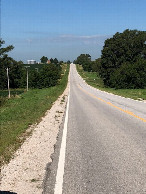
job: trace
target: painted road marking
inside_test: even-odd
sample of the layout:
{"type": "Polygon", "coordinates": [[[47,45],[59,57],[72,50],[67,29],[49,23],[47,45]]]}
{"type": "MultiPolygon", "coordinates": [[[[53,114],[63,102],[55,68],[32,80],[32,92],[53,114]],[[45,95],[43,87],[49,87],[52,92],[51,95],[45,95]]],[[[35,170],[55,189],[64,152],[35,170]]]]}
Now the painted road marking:
{"type": "Polygon", "coordinates": [[[68,117],[69,108],[70,94],[70,90],[69,88],[69,93],[67,105],[66,114],[65,119],[63,132],[61,145],[59,159],[57,173],[55,186],[54,190],[54,194],[62,194],[63,184],[63,177],[64,173],[65,159],[66,145],[67,133],[68,117]]]}
{"type": "Polygon", "coordinates": [[[78,84],[78,88],[84,92],[85,93],[91,96],[92,97],[97,99],[115,108],[123,112],[125,112],[125,113],[130,115],[134,117],[143,121],[144,122],[146,122],[146,119],[140,117],[136,115],[132,112],[127,110],[125,110],[115,105],[110,102],[108,102],[100,98],[99,98],[93,94],[92,94],[88,92],[79,85],[78,84]]]}

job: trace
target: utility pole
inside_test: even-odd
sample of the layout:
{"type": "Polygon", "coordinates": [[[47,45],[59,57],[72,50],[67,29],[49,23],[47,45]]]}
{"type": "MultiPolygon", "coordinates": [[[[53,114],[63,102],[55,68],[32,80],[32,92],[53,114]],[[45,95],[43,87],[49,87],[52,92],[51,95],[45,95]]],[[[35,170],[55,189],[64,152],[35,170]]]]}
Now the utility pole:
{"type": "Polygon", "coordinates": [[[8,84],[8,94],[9,92],[8,98],[10,98],[10,94],[9,81],[9,68],[5,69],[7,70],[7,74],[8,84]]]}
{"type": "Polygon", "coordinates": [[[31,66],[25,66],[27,71],[27,92],[28,90],[28,68],[31,66]]]}

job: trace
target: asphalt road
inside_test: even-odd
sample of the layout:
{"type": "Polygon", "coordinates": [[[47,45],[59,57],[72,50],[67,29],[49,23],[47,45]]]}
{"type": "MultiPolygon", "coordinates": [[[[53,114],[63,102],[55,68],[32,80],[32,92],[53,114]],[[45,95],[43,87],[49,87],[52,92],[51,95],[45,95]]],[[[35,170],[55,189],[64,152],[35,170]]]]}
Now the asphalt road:
{"type": "MultiPolygon", "coordinates": [[[[138,194],[146,194],[146,103],[132,100],[106,93],[95,89],[87,85],[80,77],[77,73],[75,66],[71,64],[70,79],[70,94],[67,131],[65,159],[62,189],[58,194],[138,194]]],[[[49,181],[46,181],[45,192],[43,193],[53,193],[49,185],[49,181]]],[[[57,173],[57,164],[52,168],[56,168],[53,173],[55,178],[57,173]]],[[[47,176],[48,180],[52,177],[47,176]]],[[[57,151],[55,155],[59,154],[57,151]]],[[[54,188],[53,183],[52,186],[54,188]]]]}

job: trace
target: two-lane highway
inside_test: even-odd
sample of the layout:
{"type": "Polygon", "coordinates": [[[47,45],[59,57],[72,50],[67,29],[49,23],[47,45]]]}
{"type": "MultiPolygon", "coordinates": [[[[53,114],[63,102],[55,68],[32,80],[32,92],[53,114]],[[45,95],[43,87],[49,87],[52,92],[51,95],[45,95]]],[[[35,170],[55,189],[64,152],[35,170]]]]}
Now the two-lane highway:
{"type": "MultiPolygon", "coordinates": [[[[140,102],[106,93],[95,89],[89,86],[81,79],[76,70],[75,65],[71,64],[70,77],[70,94],[67,115],[66,128],[66,132],[63,138],[65,138],[64,143],[64,160],[60,159],[61,163],[60,170],[58,165],[56,176],[61,177],[55,180],[58,181],[62,181],[60,189],[55,191],[58,183],[54,186],[54,191],[58,194],[128,194],[146,194],[146,105],[144,102],[140,102]]],[[[52,193],[47,190],[43,193],[52,193]]]]}

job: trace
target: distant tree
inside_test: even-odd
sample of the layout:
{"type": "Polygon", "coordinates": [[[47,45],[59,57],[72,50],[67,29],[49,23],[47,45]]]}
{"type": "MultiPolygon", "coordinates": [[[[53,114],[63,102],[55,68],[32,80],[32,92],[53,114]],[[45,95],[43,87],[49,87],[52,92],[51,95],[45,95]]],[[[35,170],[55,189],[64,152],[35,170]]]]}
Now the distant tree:
{"type": "Polygon", "coordinates": [[[42,87],[48,87],[55,86],[58,82],[58,78],[59,80],[61,76],[61,72],[59,68],[54,64],[50,64],[48,67],[46,64],[40,72],[40,73],[39,81],[40,87],[44,88],[42,87]]]}
{"type": "Polygon", "coordinates": [[[61,66],[64,62],[63,61],[59,61],[59,65],[61,66]]]}
{"type": "MultiPolygon", "coordinates": [[[[7,79],[6,68],[9,68],[10,88],[22,88],[26,87],[26,69],[22,61],[16,61],[12,58],[7,55],[7,53],[13,49],[14,47],[11,45],[7,47],[3,47],[1,46],[5,43],[4,41],[0,39],[0,70],[1,68],[0,75],[0,89],[6,89],[7,87],[7,79]]],[[[42,67],[38,73],[33,67],[29,68],[29,87],[32,88],[43,88],[47,87],[54,86],[58,83],[58,81],[61,77],[61,67],[59,64],[57,59],[54,59],[56,64],[44,65],[42,65],[42,67]]],[[[40,58],[42,59],[42,62],[46,63],[47,57],[42,56],[44,57],[40,58]]]]}
{"type": "Polygon", "coordinates": [[[54,61],[52,57],[50,60],[51,63],[54,63],[54,61]]]}
{"type": "Polygon", "coordinates": [[[75,60],[74,59],[73,64],[77,64],[77,60],[75,60]]]}
{"type": "Polygon", "coordinates": [[[56,66],[58,63],[59,63],[57,58],[55,58],[53,62],[56,66]]]}
{"type": "MultiPolygon", "coordinates": [[[[117,79],[118,74],[126,85],[126,79],[127,81],[127,85],[132,75],[132,74],[125,71],[127,67],[127,71],[134,72],[135,65],[139,66],[143,65],[146,66],[146,31],[130,30],[126,29],[123,33],[118,33],[118,32],[111,38],[106,40],[102,52],[101,61],[100,74],[103,79],[105,85],[112,87],[117,87],[118,82],[114,79],[117,79]],[[124,70],[124,73],[119,74],[119,72],[123,72],[124,70]]],[[[139,79],[143,80],[143,77],[139,77],[140,73],[139,72],[141,68],[137,67],[138,74],[135,74],[135,79],[139,79]]],[[[140,87],[139,83],[137,86],[135,85],[131,86],[133,87],[140,87]]],[[[146,72],[144,72],[143,76],[146,76],[146,72]]],[[[122,87],[126,87],[123,85],[119,86],[122,87]]]]}
{"type": "Polygon", "coordinates": [[[100,58],[96,59],[96,60],[91,62],[91,66],[92,72],[99,72],[99,71],[101,64],[101,58],[100,58]]]}
{"type": "Polygon", "coordinates": [[[19,60],[21,61],[18,61],[18,64],[24,64],[23,61],[19,60]]]}
{"type": "Polygon", "coordinates": [[[69,59],[67,62],[67,64],[70,64],[71,63],[69,59]]]}
{"type": "Polygon", "coordinates": [[[41,63],[47,63],[48,59],[48,58],[44,56],[40,59],[41,61],[41,63]]]}
{"type": "Polygon", "coordinates": [[[92,70],[91,65],[91,56],[88,54],[81,54],[81,55],[77,57],[77,58],[74,62],[77,64],[82,65],[82,66],[85,72],[86,71],[91,71],[92,70]]]}

